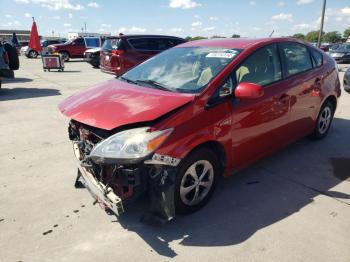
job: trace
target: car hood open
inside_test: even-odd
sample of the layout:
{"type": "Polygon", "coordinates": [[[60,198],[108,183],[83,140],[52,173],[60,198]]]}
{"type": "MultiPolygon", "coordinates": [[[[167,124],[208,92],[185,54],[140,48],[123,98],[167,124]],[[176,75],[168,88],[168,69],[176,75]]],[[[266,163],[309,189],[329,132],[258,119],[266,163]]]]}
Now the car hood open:
{"type": "Polygon", "coordinates": [[[195,95],[177,93],[159,90],[127,83],[116,79],[99,84],[99,85],[69,97],[59,104],[59,110],[65,115],[75,120],[88,125],[107,130],[111,130],[120,126],[141,122],[145,122],[152,121],[169,112],[193,100],[195,95]]]}

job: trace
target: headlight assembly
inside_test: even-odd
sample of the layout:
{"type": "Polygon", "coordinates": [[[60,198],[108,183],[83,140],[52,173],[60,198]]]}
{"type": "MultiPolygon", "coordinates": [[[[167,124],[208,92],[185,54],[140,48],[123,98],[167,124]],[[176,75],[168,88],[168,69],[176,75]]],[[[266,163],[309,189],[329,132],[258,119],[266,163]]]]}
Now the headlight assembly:
{"type": "Polygon", "coordinates": [[[91,152],[89,156],[99,162],[107,160],[126,159],[137,159],[142,158],[148,155],[156,150],[166,139],[171,133],[173,129],[169,129],[156,131],[149,131],[150,127],[141,127],[143,128],[138,128],[126,130],[115,134],[99,143],[94,148],[91,152]]]}

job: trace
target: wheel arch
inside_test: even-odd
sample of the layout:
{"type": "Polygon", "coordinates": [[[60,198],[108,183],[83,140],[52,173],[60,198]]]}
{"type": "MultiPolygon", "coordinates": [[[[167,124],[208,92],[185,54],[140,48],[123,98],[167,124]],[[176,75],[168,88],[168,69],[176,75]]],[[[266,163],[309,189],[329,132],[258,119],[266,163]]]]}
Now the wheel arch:
{"type": "Polygon", "coordinates": [[[334,113],[337,107],[337,98],[333,95],[331,95],[327,97],[322,104],[323,105],[327,102],[329,101],[331,103],[333,107],[334,111],[334,113]]]}
{"type": "Polygon", "coordinates": [[[215,153],[218,157],[220,165],[220,170],[223,175],[224,175],[224,172],[227,165],[227,157],[224,146],[220,143],[218,141],[214,141],[210,140],[212,141],[207,141],[200,144],[199,144],[192,149],[185,157],[187,157],[192,153],[197,150],[200,150],[201,148],[205,148],[210,150],[215,153]]]}

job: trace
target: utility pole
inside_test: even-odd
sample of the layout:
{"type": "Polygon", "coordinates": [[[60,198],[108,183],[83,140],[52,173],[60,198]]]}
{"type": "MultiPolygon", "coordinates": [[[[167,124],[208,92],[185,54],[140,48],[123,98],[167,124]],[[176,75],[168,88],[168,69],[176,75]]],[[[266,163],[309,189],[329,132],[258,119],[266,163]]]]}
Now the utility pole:
{"type": "Polygon", "coordinates": [[[319,33],[317,46],[318,46],[320,49],[322,36],[324,24],[325,11],[326,7],[326,0],[323,0],[323,4],[322,13],[321,20],[320,29],[319,33]]]}
{"type": "Polygon", "coordinates": [[[85,34],[86,36],[87,31],[86,22],[84,22],[85,34]]]}

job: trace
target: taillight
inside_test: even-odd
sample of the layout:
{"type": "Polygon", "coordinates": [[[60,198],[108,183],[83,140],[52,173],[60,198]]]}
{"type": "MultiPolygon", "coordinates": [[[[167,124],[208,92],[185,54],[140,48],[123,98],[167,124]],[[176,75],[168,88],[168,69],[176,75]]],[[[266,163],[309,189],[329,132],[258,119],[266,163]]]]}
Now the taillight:
{"type": "Polygon", "coordinates": [[[115,55],[120,55],[124,53],[124,51],[122,50],[112,50],[112,54],[115,55]]]}

